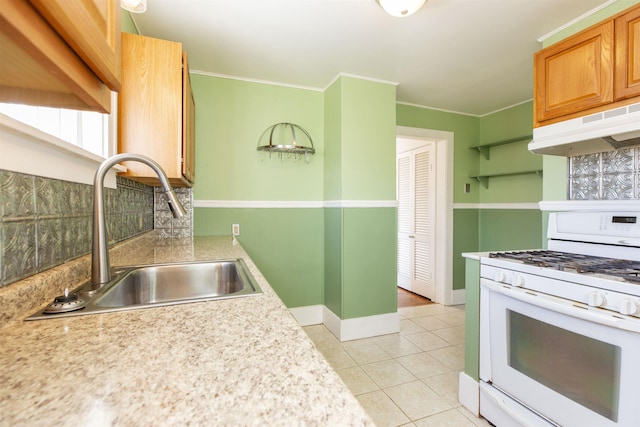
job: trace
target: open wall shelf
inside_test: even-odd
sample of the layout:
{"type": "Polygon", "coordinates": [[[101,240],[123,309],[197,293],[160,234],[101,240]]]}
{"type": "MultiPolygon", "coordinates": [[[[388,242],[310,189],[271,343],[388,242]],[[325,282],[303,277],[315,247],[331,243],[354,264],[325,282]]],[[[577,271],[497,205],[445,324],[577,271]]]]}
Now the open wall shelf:
{"type": "Polygon", "coordinates": [[[512,176],[519,175],[532,174],[536,174],[542,178],[542,169],[533,169],[529,170],[525,170],[513,172],[498,172],[489,174],[481,175],[473,175],[469,177],[475,179],[487,190],[489,186],[489,178],[496,177],[512,176]]]}
{"type": "Polygon", "coordinates": [[[519,137],[497,141],[473,145],[468,148],[472,149],[476,149],[485,159],[490,160],[490,155],[491,147],[495,147],[525,141],[525,140],[530,141],[534,138],[531,134],[519,137]]]}

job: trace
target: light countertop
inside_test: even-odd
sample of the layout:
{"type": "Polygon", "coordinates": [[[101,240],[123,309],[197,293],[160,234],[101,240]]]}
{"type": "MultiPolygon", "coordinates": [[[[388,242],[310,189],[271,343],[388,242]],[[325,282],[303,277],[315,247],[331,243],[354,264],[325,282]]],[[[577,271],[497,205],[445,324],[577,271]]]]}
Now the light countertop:
{"type": "MultiPolygon", "coordinates": [[[[0,332],[0,425],[126,426],[195,425],[262,425],[365,426],[373,424],[355,398],[310,341],[240,245],[233,245],[230,237],[198,237],[186,239],[161,239],[149,233],[118,246],[111,254],[112,266],[148,263],[243,258],[264,293],[255,296],[112,313],[25,322],[21,320],[35,309],[7,322],[0,332]]],[[[23,296],[35,286],[32,281],[13,283],[11,293],[23,296]]],[[[0,300],[5,303],[10,299],[5,291],[0,300]]],[[[84,266],[70,266],[84,272],[84,266]]]]}
{"type": "Polygon", "coordinates": [[[468,252],[466,253],[462,253],[461,256],[468,259],[477,260],[479,261],[481,258],[489,256],[489,252],[468,252]]]}

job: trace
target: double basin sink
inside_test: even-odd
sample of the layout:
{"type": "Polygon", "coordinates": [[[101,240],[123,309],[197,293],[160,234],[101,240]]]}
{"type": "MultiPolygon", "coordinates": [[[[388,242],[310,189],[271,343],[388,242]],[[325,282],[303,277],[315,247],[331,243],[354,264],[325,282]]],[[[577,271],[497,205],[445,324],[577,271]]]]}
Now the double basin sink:
{"type": "Polygon", "coordinates": [[[84,284],[69,297],[58,297],[54,303],[25,320],[34,320],[56,318],[66,316],[74,316],[136,309],[247,296],[259,294],[261,290],[242,259],[238,259],[211,261],[144,265],[114,268],[112,275],[114,279],[97,290],[92,290],[91,283],[84,284]]]}

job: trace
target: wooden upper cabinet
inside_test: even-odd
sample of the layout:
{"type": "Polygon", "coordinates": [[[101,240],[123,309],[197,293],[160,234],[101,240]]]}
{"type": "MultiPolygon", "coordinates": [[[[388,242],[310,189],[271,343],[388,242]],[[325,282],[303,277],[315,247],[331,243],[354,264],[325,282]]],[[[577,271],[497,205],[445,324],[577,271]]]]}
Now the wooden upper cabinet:
{"type": "MultiPolygon", "coordinates": [[[[161,165],[173,186],[191,186],[194,180],[195,140],[195,109],[188,71],[187,56],[183,52],[181,43],[125,33],[122,33],[122,87],[118,97],[119,134],[118,141],[118,153],[126,152],[142,154],[152,158],[161,165]]],[[[155,173],[145,165],[137,162],[125,162],[128,171],[122,175],[149,185],[160,185],[155,173]]]]}
{"type": "Polygon", "coordinates": [[[97,76],[113,90],[119,91],[121,76],[120,48],[120,28],[121,16],[118,0],[106,1],[100,0],[53,1],[49,0],[29,0],[73,49],[76,53],[93,71],[97,76]]]}
{"type": "Polygon", "coordinates": [[[636,8],[615,19],[616,71],[615,80],[615,96],[616,100],[640,96],[640,8],[636,8]]]}
{"type": "Polygon", "coordinates": [[[184,51],[183,58],[183,119],[182,117],[183,127],[182,152],[183,153],[182,172],[184,177],[191,183],[195,183],[195,103],[191,86],[189,73],[187,53],[184,51]]]}
{"type": "Polygon", "coordinates": [[[55,107],[96,111],[107,113],[111,110],[111,90],[119,91],[121,74],[120,56],[120,32],[121,18],[118,0],[77,0],[72,2],[64,0],[0,0],[0,98],[0,102],[12,102],[55,107]]]}
{"type": "Polygon", "coordinates": [[[608,21],[535,53],[534,59],[534,108],[536,123],[537,123],[613,102],[614,58],[613,48],[614,38],[614,25],[612,21],[608,21]]]}
{"type": "Polygon", "coordinates": [[[640,92],[640,5],[636,5],[612,17],[573,36],[537,52],[534,57],[534,126],[536,127],[639,102],[640,92]]]}

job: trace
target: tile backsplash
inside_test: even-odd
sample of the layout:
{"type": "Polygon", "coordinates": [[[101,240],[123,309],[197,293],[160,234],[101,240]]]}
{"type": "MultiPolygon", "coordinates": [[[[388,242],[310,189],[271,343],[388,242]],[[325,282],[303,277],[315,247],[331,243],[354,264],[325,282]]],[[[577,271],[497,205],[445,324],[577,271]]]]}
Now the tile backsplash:
{"type": "Polygon", "coordinates": [[[635,200],[640,199],[640,146],[601,153],[569,157],[568,200],[635,200]]]}
{"type": "MultiPolygon", "coordinates": [[[[93,186],[88,185],[0,170],[0,287],[4,286],[80,256],[87,254],[91,251],[93,186]]],[[[190,214],[179,220],[173,219],[161,193],[149,186],[121,177],[117,177],[117,189],[105,189],[105,200],[107,235],[110,242],[121,241],[154,228],[161,228],[166,236],[188,236],[192,234],[193,214],[193,201],[192,190],[187,188],[176,188],[177,195],[190,214]]]]}

